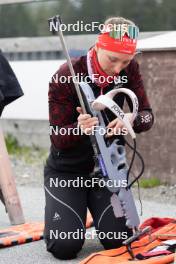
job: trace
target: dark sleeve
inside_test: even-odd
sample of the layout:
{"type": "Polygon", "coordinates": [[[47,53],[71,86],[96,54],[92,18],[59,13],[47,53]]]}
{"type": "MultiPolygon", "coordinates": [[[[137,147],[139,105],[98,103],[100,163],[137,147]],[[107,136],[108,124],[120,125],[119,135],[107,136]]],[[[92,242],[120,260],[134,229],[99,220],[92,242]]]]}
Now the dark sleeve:
{"type": "Polygon", "coordinates": [[[62,83],[58,81],[60,75],[64,75],[58,71],[54,76],[51,83],[49,85],[49,94],[48,92],[49,100],[49,112],[50,132],[51,130],[51,125],[57,131],[56,126],[58,129],[59,133],[50,133],[50,138],[53,145],[58,149],[66,149],[74,146],[80,143],[84,136],[85,135],[80,135],[80,130],[79,133],[73,131],[73,129],[77,129],[77,118],[79,114],[76,111],[77,102],[76,98],[73,93],[73,89],[72,84],[62,83]]]}
{"type": "Polygon", "coordinates": [[[23,95],[23,92],[19,83],[11,67],[6,59],[3,55],[1,51],[0,53],[0,116],[4,107],[8,104],[12,102],[23,95]]]}
{"type": "MultiPolygon", "coordinates": [[[[138,133],[149,130],[152,126],[154,121],[154,117],[152,111],[146,92],[144,88],[143,81],[140,72],[138,63],[135,61],[133,61],[130,66],[129,71],[129,87],[136,95],[138,99],[139,105],[138,114],[135,120],[134,121],[134,125],[133,127],[135,132],[138,133]]],[[[129,101],[129,99],[126,100],[129,101]]]]}

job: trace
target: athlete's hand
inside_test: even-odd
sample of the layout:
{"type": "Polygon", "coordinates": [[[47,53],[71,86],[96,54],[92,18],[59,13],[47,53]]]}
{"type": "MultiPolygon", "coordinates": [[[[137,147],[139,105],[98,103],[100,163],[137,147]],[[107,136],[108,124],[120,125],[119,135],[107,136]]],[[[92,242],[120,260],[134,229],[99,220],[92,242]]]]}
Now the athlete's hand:
{"type": "MultiPolygon", "coordinates": [[[[107,133],[105,137],[108,138],[114,135],[119,135],[123,128],[125,128],[124,123],[123,125],[122,121],[117,118],[115,119],[108,124],[107,129],[107,133]]],[[[125,115],[127,116],[132,126],[133,126],[133,114],[131,113],[126,113],[125,115]]]]}
{"type": "Polygon", "coordinates": [[[82,131],[86,134],[86,133],[90,133],[97,124],[98,126],[98,118],[96,117],[91,117],[91,115],[89,114],[83,114],[82,108],[81,107],[77,107],[76,109],[79,114],[80,114],[77,119],[78,121],[78,125],[82,131]]]}

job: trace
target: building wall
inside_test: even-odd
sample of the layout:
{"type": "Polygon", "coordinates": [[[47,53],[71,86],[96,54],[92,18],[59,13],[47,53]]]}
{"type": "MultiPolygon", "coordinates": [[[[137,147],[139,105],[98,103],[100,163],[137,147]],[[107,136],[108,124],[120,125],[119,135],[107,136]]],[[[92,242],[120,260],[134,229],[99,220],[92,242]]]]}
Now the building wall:
{"type": "Polygon", "coordinates": [[[144,52],[140,55],[138,55],[138,59],[143,77],[146,91],[150,100],[155,118],[155,122],[153,128],[149,131],[138,136],[138,146],[144,158],[146,166],[145,177],[152,177],[152,176],[160,178],[164,182],[168,182],[176,184],[176,113],[176,51],[156,51],[154,52],[144,52]]]}
{"type": "Polygon", "coordinates": [[[34,120],[14,119],[3,119],[1,120],[0,121],[0,125],[5,135],[11,135],[18,140],[19,145],[23,146],[23,145],[31,147],[38,147],[45,148],[49,150],[50,145],[49,132],[49,121],[45,120],[34,120]]]}

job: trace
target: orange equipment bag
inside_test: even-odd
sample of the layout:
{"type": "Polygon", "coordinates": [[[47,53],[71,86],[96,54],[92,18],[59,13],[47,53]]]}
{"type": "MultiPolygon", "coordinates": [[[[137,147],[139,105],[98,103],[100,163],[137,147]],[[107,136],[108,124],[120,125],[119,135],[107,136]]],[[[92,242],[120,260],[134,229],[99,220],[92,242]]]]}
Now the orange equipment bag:
{"type": "MultiPolygon", "coordinates": [[[[8,247],[31,242],[43,239],[44,223],[42,222],[29,222],[31,223],[27,223],[18,225],[11,226],[0,230],[0,248],[8,247]]],[[[88,211],[86,223],[86,228],[88,228],[92,226],[93,222],[91,214],[88,211]]]]}
{"type": "Polygon", "coordinates": [[[30,242],[39,240],[43,238],[43,234],[44,224],[40,222],[37,222],[33,223],[27,223],[19,225],[12,226],[4,229],[0,230],[0,248],[17,245],[30,242]]]}
{"type": "Polygon", "coordinates": [[[152,229],[150,235],[146,235],[141,238],[137,241],[134,241],[131,245],[132,250],[135,256],[133,260],[127,250],[126,245],[119,248],[97,252],[92,254],[82,261],[81,260],[80,264],[119,264],[117,263],[124,264],[155,264],[176,263],[176,219],[166,218],[152,218],[145,221],[140,227],[143,228],[150,225],[152,229]],[[170,249],[167,250],[163,250],[163,247],[167,247],[166,246],[170,249]]]}

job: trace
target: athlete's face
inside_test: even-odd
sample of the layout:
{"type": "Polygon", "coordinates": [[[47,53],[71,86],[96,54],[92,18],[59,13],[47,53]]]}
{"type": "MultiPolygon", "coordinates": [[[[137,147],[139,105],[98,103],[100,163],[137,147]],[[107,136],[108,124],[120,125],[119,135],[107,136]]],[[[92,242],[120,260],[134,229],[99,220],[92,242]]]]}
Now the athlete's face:
{"type": "Polygon", "coordinates": [[[103,71],[107,74],[111,76],[120,73],[121,70],[127,67],[127,66],[134,57],[136,55],[131,55],[127,54],[119,53],[106,50],[96,47],[95,48],[96,52],[97,50],[97,55],[98,61],[103,71]]]}

